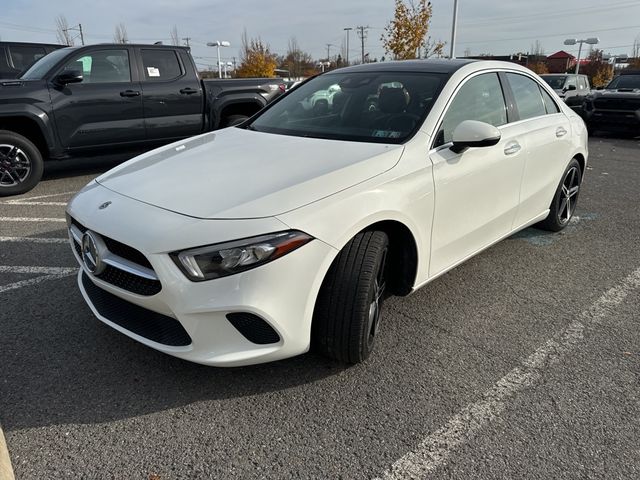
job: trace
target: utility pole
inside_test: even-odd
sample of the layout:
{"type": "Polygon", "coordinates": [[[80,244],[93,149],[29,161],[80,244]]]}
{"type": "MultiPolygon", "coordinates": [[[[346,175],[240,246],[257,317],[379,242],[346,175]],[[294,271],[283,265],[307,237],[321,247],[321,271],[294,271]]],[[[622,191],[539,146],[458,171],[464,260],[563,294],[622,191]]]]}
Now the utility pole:
{"type": "Polygon", "coordinates": [[[350,31],[354,29],[351,27],[347,27],[347,28],[342,29],[346,31],[346,65],[349,66],[349,41],[350,31]]]}
{"type": "Polygon", "coordinates": [[[190,39],[191,41],[192,37],[183,37],[185,38],[181,38],[185,41],[185,45],[188,47],[190,47],[190,39]]]}
{"type": "MultiPolygon", "coordinates": [[[[73,27],[69,27],[65,29],[63,29],[64,32],[73,31],[79,31],[79,35],[83,46],[85,45],[82,26],[83,25],[79,24],[78,25],[73,27]]],[[[77,34],[76,36],[73,38],[77,38],[77,34]]]]}
{"type": "Polygon", "coordinates": [[[361,43],[361,48],[362,62],[364,65],[365,61],[365,57],[364,46],[367,35],[367,31],[369,27],[362,26],[358,26],[357,29],[358,36],[360,37],[361,43]]]}
{"type": "Polygon", "coordinates": [[[326,43],[327,49],[327,62],[330,62],[330,47],[335,45],[328,43],[327,45],[326,43]]]}

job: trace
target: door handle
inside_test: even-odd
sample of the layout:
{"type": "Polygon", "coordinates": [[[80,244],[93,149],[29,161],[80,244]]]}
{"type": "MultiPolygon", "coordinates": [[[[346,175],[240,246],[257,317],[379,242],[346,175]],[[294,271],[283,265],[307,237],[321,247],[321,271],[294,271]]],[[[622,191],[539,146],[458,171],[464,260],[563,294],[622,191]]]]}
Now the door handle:
{"type": "Polygon", "coordinates": [[[190,95],[191,94],[198,93],[199,90],[188,87],[189,88],[184,88],[179,91],[182,94],[190,95]]]}
{"type": "Polygon", "coordinates": [[[507,155],[512,155],[516,153],[521,150],[521,146],[518,142],[514,142],[507,145],[504,150],[504,154],[507,155]]]}
{"type": "Polygon", "coordinates": [[[129,90],[125,90],[125,91],[120,92],[120,96],[125,97],[135,97],[140,96],[140,91],[129,90]]]}
{"type": "Polygon", "coordinates": [[[560,138],[568,133],[566,129],[562,127],[558,127],[556,131],[556,137],[560,138]]]}

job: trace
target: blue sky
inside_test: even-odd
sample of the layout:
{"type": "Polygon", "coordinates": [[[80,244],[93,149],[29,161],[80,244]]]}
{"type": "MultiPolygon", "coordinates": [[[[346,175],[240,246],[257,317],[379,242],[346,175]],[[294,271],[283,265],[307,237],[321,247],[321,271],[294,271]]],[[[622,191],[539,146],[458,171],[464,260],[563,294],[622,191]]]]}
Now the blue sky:
{"type": "MultiPolygon", "coordinates": [[[[222,51],[226,61],[237,55],[244,27],[250,36],[260,36],[277,53],[285,53],[289,37],[295,37],[302,48],[317,58],[326,56],[327,43],[332,44],[331,56],[344,47],[344,27],[369,26],[365,50],[373,58],[385,55],[380,40],[383,28],[393,14],[394,0],[225,0],[156,0],[152,1],[98,0],[2,0],[2,14],[0,18],[0,36],[2,40],[55,42],[55,17],[65,15],[70,25],[82,23],[87,43],[111,42],[116,23],[124,22],[131,40],[146,43],[159,40],[169,43],[171,27],[176,24],[180,37],[191,37],[192,52],[201,66],[215,63],[215,49],[206,47],[206,41],[226,40],[233,46],[222,51]]],[[[605,51],[612,53],[630,53],[634,40],[640,37],[640,1],[611,0],[607,5],[600,0],[527,0],[459,0],[459,21],[456,54],[461,57],[467,50],[476,55],[481,53],[504,54],[529,50],[538,39],[548,55],[562,48],[577,54],[572,47],[565,48],[562,43],[565,38],[598,36],[605,51]]],[[[433,0],[432,38],[449,41],[453,0],[433,0]]],[[[359,58],[360,46],[354,29],[351,33],[350,58],[359,58]]]]}

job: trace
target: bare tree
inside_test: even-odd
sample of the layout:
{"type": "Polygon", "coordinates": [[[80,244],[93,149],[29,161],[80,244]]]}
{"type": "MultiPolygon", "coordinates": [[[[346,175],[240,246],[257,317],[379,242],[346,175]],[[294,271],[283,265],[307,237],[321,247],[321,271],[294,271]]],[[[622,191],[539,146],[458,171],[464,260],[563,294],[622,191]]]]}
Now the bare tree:
{"type": "Polygon", "coordinates": [[[125,24],[123,23],[118,23],[120,24],[116,25],[115,31],[113,39],[115,43],[119,43],[124,44],[129,42],[128,36],[125,24]]]}
{"type": "Polygon", "coordinates": [[[56,34],[58,42],[70,46],[74,46],[74,40],[72,36],[69,31],[69,27],[68,22],[65,16],[59,15],[56,19],[56,34]]]}
{"type": "Polygon", "coordinates": [[[177,25],[176,27],[175,23],[170,32],[171,44],[175,46],[179,46],[180,44],[180,38],[178,32],[177,25]]]}

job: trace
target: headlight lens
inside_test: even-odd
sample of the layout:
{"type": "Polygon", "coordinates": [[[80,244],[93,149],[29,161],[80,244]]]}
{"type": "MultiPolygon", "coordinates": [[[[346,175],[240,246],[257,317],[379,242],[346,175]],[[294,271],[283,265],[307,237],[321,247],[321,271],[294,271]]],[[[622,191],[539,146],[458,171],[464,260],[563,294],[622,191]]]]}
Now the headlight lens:
{"type": "Polygon", "coordinates": [[[286,231],[219,244],[207,246],[171,253],[170,256],[183,273],[192,281],[204,281],[235,274],[257,267],[283,256],[311,241],[314,238],[300,231],[286,231]]]}

